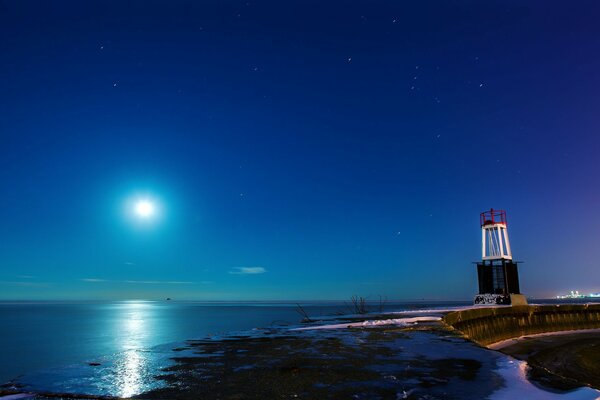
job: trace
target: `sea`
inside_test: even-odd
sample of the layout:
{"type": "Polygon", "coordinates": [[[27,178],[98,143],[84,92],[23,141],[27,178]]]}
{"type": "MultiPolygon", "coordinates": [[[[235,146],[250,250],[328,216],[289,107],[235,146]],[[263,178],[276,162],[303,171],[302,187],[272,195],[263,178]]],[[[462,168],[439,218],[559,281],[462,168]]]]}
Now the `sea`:
{"type": "MultiPolygon", "coordinates": [[[[352,314],[351,302],[194,302],[172,301],[114,301],[110,302],[0,302],[0,383],[8,387],[21,387],[26,390],[129,397],[157,387],[163,383],[155,379],[160,370],[172,364],[173,349],[183,345],[189,339],[218,339],[237,334],[273,329],[292,329],[302,326],[301,321],[304,316],[298,306],[311,318],[334,322],[338,315],[352,314]]],[[[530,398],[600,399],[600,392],[585,387],[565,394],[546,391],[527,381],[522,363],[482,348],[480,357],[489,357],[498,368],[498,375],[511,382],[505,386],[516,388],[517,392],[506,392],[507,397],[527,393],[530,398]]],[[[389,302],[368,304],[375,312],[398,312],[444,309],[469,305],[470,302],[422,302],[389,302]]]]}

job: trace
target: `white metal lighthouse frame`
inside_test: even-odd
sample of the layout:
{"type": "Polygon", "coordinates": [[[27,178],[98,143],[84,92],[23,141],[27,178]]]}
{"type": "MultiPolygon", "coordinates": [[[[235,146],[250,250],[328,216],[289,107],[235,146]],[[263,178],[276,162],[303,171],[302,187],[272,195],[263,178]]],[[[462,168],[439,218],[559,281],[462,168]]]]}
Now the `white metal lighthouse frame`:
{"type": "Polygon", "coordinates": [[[512,255],[507,230],[506,214],[504,210],[497,210],[491,209],[488,211],[481,213],[482,243],[482,260],[499,260],[501,259],[512,260],[512,255]]]}

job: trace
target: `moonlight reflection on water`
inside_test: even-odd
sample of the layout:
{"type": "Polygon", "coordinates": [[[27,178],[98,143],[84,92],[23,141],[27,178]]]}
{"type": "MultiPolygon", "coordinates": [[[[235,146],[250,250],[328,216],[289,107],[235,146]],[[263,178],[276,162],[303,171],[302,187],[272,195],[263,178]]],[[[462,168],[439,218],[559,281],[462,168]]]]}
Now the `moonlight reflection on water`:
{"type": "Polygon", "coordinates": [[[144,319],[144,313],[149,305],[142,302],[129,302],[123,310],[122,322],[123,330],[123,334],[118,336],[123,339],[121,346],[123,351],[115,364],[116,386],[121,397],[130,397],[141,392],[143,386],[144,376],[148,374],[148,361],[143,348],[143,344],[144,330],[147,329],[144,319]]]}
{"type": "Polygon", "coordinates": [[[129,350],[123,353],[123,359],[116,363],[116,386],[120,397],[130,397],[140,393],[142,388],[144,371],[146,368],[146,360],[143,355],[143,353],[136,350],[129,350]]]}

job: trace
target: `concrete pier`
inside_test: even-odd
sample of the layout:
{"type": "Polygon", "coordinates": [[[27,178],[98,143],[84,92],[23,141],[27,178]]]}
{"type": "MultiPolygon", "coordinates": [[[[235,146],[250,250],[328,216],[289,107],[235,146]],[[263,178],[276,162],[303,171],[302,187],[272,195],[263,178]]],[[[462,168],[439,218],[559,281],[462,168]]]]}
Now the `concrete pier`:
{"type": "Polygon", "coordinates": [[[595,329],[600,328],[600,304],[571,304],[567,305],[526,305],[506,307],[475,308],[448,313],[443,320],[448,325],[464,334],[467,338],[479,344],[484,346],[504,340],[528,335],[551,332],[574,330],[595,329]]]}

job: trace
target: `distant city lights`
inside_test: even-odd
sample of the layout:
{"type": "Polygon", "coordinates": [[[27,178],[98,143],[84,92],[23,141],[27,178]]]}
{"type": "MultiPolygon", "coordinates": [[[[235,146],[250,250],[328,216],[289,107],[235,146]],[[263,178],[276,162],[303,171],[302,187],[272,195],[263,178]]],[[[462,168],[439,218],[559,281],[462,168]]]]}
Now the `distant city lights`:
{"type": "Polygon", "coordinates": [[[577,290],[576,290],[564,295],[557,295],[556,298],[559,299],[569,299],[588,298],[600,298],[600,293],[596,293],[582,294],[577,290]]]}

